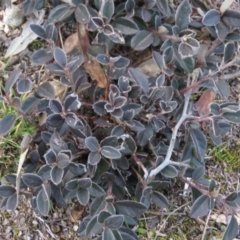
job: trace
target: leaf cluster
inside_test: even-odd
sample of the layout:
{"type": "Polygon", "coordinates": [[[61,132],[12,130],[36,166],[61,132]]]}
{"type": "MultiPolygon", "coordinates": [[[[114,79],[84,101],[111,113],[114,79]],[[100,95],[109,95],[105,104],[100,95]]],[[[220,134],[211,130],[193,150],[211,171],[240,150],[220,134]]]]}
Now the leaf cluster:
{"type": "MultiPolygon", "coordinates": [[[[142,214],[153,204],[161,208],[167,208],[169,203],[162,189],[171,183],[171,179],[178,178],[191,186],[193,204],[189,215],[194,218],[206,216],[210,210],[220,205],[232,217],[223,239],[233,239],[238,231],[236,219],[234,215],[239,207],[240,199],[239,191],[223,197],[216,192],[217,182],[205,178],[205,158],[207,146],[207,139],[200,123],[205,122],[209,123],[211,140],[217,145],[221,145],[223,135],[231,130],[231,123],[240,123],[240,112],[238,103],[227,101],[230,92],[228,82],[219,77],[223,70],[239,65],[239,12],[225,9],[210,9],[198,0],[183,0],[176,9],[167,0],[87,1],[72,0],[67,3],[53,1],[55,5],[43,25],[34,24],[30,26],[32,31],[47,43],[47,48],[35,51],[31,57],[31,63],[35,65],[43,65],[45,70],[55,75],[67,90],[59,96],[53,83],[39,78],[34,80],[27,76],[25,63],[12,72],[6,81],[0,101],[4,101],[14,107],[18,113],[38,126],[38,131],[33,137],[34,147],[28,154],[24,166],[24,174],[20,175],[9,174],[6,178],[10,185],[0,185],[1,209],[16,209],[18,202],[18,195],[31,188],[32,207],[37,213],[46,216],[49,212],[51,198],[60,206],[66,207],[66,201],[76,198],[82,206],[89,206],[89,215],[84,218],[79,227],[79,234],[90,236],[97,235],[99,239],[139,239],[131,228],[138,224],[138,216],[142,214]],[[139,52],[148,48],[152,48],[152,57],[162,73],[156,77],[149,77],[137,69],[132,67],[127,57],[117,54],[113,49],[121,45],[139,52]],[[93,39],[88,46],[79,39],[80,49],[68,54],[60,47],[57,25],[62,21],[76,23],[78,30],[83,28],[88,40],[93,39]],[[208,88],[224,100],[221,104],[214,102],[208,103],[209,114],[203,116],[194,108],[194,102],[190,101],[193,90],[208,88]],[[104,87],[98,84],[98,79],[92,79],[87,69],[92,62],[99,64],[108,82],[104,87]],[[199,29],[205,28],[214,42],[211,48],[202,43],[199,29]],[[29,94],[23,101],[18,97],[12,98],[10,91],[14,86],[19,94],[29,94]],[[45,121],[40,125],[35,116],[45,115],[45,121]],[[129,196],[135,196],[137,201],[131,200],[129,196]]],[[[15,124],[16,114],[8,114],[0,120],[0,136],[6,136],[15,124]]],[[[28,17],[43,7],[44,1],[26,0],[23,4],[23,11],[28,17]]]]}

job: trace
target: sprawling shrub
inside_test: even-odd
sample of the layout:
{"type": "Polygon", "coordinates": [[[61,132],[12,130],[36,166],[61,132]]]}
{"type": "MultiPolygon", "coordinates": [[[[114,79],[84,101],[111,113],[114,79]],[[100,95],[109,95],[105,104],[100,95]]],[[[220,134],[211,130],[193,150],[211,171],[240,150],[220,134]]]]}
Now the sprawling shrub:
{"type": "MultiPolygon", "coordinates": [[[[231,218],[223,239],[233,239],[239,230],[235,215],[239,209],[240,199],[239,191],[226,196],[218,194],[216,181],[205,179],[205,160],[207,145],[207,133],[216,145],[221,145],[223,135],[230,131],[232,123],[240,123],[240,112],[238,103],[228,101],[230,91],[227,80],[238,75],[235,69],[239,68],[240,15],[238,11],[228,10],[227,0],[219,9],[210,9],[198,0],[183,0],[177,7],[170,5],[167,0],[130,0],[124,1],[102,0],[87,1],[81,0],[71,0],[62,2],[52,0],[54,7],[43,25],[31,24],[32,31],[48,43],[47,48],[38,50],[31,56],[31,62],[36,65],[43,65],[45,70],[52,72],[61,83],[63,90],[58,94],[52,81],[37,78],[34,82],[26,74],[26,66],[23,64],[11,73],[4,86],[4,94],[0,99],[15,108],[17,113],[33,123],[38,129],[33,139],[33,148],[29,148],[22,154],[27,156],[24,166],[24,172],[5,176],[10,185],[0,185],[1,209],[16,209],[18,202],[18,196],[31,188],[31,200],[34,211],[45,216],[49,214],[50,198],[64,208],[69,199],[77,198],[81,206],[88,206],[89,214],[80,222],[79,231],[81,235],[96,236],[100,239],[139,239],[131,228],[138,223],[137,217],[146,211],[152,203],[161,208],[167,208],[169,203],[162,190],[172,178],[177,178],[190,186],[192,193],[192,206],[189,215],[194,218],[206,216],[210,210],[218,207],[231,218]],[[133,51],[143,51],[148,48],[152,49],[152,56],[161,73],[155,77],[149,77],[134,67],[128,58],[122,54],[122,49],[133,51]],[[57,26],[61,21],[76,23],[79,45],[77,50],[67,54],[61,47],[57,26]],[[192,94],[198,92],[200,97],[203,89],[209,89],[223,99],[220,103],[206,101],[205,114],[195,107],[192,94]],[[18,93],[28,95],[23,101],[17,97],[12,98],[11,87],[16,87],[18,93]],[[202,41],[208,35],[212,42],[211,47],[202,41]],[[208,131],[203,131],[202,126],[208,126],[208,131]]],[[[3,136],[9,133],[16,120],[16,114],[9,114],[0,121],[0,135],[3,136]]],[[[26,0],[23,5],[23,10],[27,17],[44,6],[44,1],[26,0]]]]}

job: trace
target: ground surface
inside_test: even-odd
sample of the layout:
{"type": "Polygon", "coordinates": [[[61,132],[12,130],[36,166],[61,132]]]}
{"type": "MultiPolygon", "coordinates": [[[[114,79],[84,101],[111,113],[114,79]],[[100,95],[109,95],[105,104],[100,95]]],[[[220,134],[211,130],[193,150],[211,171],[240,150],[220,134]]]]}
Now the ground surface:
{"type": "MultiPolygon", "coordinates": [[[[183,192],[184,185],[178,181],[169,182],[169,190],[166,194],[169,196],[170,204],[170,209],[162,211],[153,207],[143,216],[141,216],[139,226],[135,229],[141,239],[157,239],[161,240],[166,239],[180,240],[187,239],[201,240],[203,235],[205,226],[207,225],[205,239],[213,240],[222,239],[222,234],[226,227],[225,218],[214,211],[210,215],[207,221],[207,217],[202,219],[190,219],[188,216],[191,204],[189,195],[183,192]]],[[[66,209],[60,209],[56,206],[52,206],[50,217],[39,217],[32,211],[30,201],[24,197],[21,197],[19,206],[15,212],[0,212],[0,239],[17,240],[60,239],[84,239],[77,234],[78,225],[81,219],[87,209],[81,209],[76,202],[71,202],[66,209]]],[[[221,194],[227,194],[239,188],[239,172],[240,166],[239,162],[240,134],[239,126],[235,126],[233,131],[225,138],[223,146],[219,148],[213,147],[210,142],[207,160],[207,174],[209,178],[213,178],[219,183],[221,194]]],[[[17,164],[19,156],[19,145],[22,139],[22,134],[29,132],[29,126],[25,123],[20,126],[20,131],[12,133],[10,138],[0,139],[0,179],[7,173],[16,172],[17,164]]],[[[24,51],[18,55],[11,58],[4,70],[0,72],[0,82],[3,81],[5,75],[16,67],[22,60],[26,60],[29,77],[38,69],[29,63],[29,57],[34,49],[42,47],[44,43],[37,40],[24,51]]],[[[10,41],[20,34],[21,29],[10,30],[7,34],[1,28],[0,33],[0,70],[3,70],[2,66],[6,63],[3,57],[10,43],[10,41]]],[[[240,91],[240,81],[237,79],[231,82],[232,88],[232,92],[231,96],[232,100],[238,102],[240,91]]],[[[64,39],[74,32],[74,28],[69,27],[61,30],[64,39]]],[[[138,56],[126,52],[131,59],[135,66],[141,63],[138,56]]],[[[0,118],[9,110],[2,105],[0,107],[0,118]]],[[[150,54],[147,50],[142,61],[149,59],[150,54]]],[[[3,15],[3,10],[0,13],[0,21],[3,15]]]]}

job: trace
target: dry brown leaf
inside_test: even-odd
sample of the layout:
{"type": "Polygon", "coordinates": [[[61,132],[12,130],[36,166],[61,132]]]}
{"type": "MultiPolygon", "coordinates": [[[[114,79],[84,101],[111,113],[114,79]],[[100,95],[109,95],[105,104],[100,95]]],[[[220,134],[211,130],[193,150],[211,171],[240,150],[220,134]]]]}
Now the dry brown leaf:
{"type": "Polygon", "coordinates": [[[108,81],[100,65],[95,58],[89,55],[88,53],[88,49],[90,45],[88,34],[88,33],[84,24],[80,24],[79,22],[78,27],[78,35],[79,47],[81,51],[81,52],[84,56],[85,59],[84,64],[86,71],[89,73],[92,80],[96,80],[98,84],[98,87],[103,88],[107,88],[108,86],[108,81]]]}
{"type": "Polygon", "coordinates": [[[206,116],[210,114],[210,110],[209,105],[214,101],[216,96],[214,92],[209,89],[203,92],[203,93],[195,105],[197,109],[200,116],[206,116]]]}
{"type": "Polygon", "coordinates": [[[84,208],[83,208],[80,210],[72,209],[70,212],[69,218],[71,222],[75,222],[82,218],[83,212],[84,212],[84,208]]]}
{"type": "Polygon", "coordinates": [[[106,88],[108,83],[106,76],[103,71],[100,65],[94,58],[89,56],[89,60],[86,60],[84,63],[85,68],[86,70],[89,74],[92,80],[96,80],[98,83],[98,87],[102,88],[106,88]]]}
{"type": "Polygon", "coordinates": [[[64,43],[63,48],[66,53],[67,54],[71,52],[73,50],[77,48],[78,48],[78,33],[76,33],[78,32],[74,33],[67,38],[64,43]]]}

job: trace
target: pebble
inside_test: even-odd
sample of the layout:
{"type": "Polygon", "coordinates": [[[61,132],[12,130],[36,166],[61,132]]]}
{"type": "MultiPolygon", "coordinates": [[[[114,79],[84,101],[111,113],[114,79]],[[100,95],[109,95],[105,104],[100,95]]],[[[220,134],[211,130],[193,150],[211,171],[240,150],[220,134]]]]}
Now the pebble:
{"type": "Polygon", "coordinates": [[[10,26],[11,28],[15,28],[21,26],[24,20],[24,15],[20,6],[16,5],[13,4],[11,8],[9,7],[6,8],[4,14],[3,20],[4,24],[10,26]]]}

